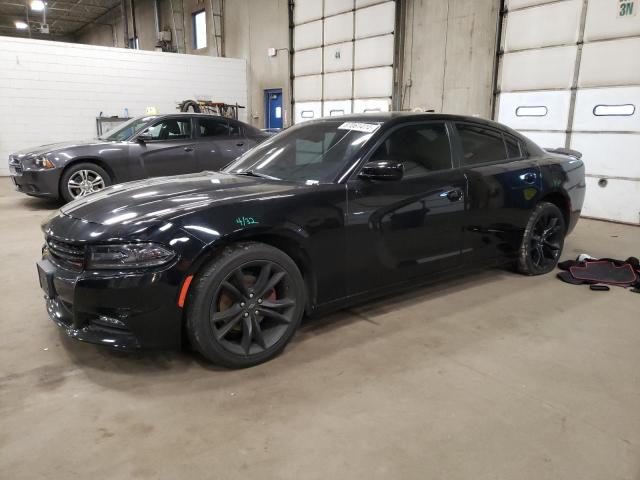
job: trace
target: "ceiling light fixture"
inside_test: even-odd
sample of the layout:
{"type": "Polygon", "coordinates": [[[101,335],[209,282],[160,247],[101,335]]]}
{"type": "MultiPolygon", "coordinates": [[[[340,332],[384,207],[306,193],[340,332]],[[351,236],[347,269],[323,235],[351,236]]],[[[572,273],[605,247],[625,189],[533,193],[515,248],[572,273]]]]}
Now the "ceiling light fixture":
{"type": "Polygon", "coordinates": [[[20,30],[24,30],[28,28],[28,24],[26,22],[22,21],[15,21],[14,23],[16,28],[20,30]]]}
{"type": "Polygon", "coordinates": [[[35,11],[42,11],[45,9],[45,5],[44,1],[40,0],[32,0],[30,5],[32,10],[35,11]]]}

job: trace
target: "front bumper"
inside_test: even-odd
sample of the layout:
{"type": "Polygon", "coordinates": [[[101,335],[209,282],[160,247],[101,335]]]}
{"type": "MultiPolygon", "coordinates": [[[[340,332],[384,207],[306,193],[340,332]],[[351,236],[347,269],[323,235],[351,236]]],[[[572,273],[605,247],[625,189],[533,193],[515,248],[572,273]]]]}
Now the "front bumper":
{"type": "Polygon", "coordinates": [[[12,181],[17,191],[33,196],[49,198],[55,199],[59,198],[59,182],[62,169],[56,168],[45,170],[26,170],[17,172],[13,169],[10,170],[12,181]]]}
{"type": "Polygon", "coordinates": [[[45,297],[48,314],[55,323],[64,329],[69,336],[83,341],[120,348],[177,348],[181,347],[182,311],[177,305],[179,284],[172,266],[160,271],[138,272],[133,273],[71,270],[45,255],[38,263],[38,270],[45,297]]]}

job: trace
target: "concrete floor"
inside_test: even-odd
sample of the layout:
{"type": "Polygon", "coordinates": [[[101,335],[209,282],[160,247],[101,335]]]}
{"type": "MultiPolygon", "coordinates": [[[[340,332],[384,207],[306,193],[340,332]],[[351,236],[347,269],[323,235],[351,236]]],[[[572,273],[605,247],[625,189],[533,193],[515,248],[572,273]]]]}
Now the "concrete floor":
{"type": "MultiPolygon", "coordinates": [[[[7,178],[0,178],[0,328],[0,477],[9,479],[66,478],[248,478],[309,479],[353,478],[408,479],[640,479],[640,296],[616,287],[609,292],[591,292],[587,287],[564,284],[551,275],[532,278],[495,270],[307,322],[282,356],[269,363],[244,371],[224,371],[209,366],[190,353],[167,352],[125,354],[67,339],[47,317],[34,266],[43,240],[38,224],[56,205],[14,193],[7,178]]],[[[622,258],[640,254],[640,228],[583,219],[566,243],[565,259],[581,253],[622,258]]]]}

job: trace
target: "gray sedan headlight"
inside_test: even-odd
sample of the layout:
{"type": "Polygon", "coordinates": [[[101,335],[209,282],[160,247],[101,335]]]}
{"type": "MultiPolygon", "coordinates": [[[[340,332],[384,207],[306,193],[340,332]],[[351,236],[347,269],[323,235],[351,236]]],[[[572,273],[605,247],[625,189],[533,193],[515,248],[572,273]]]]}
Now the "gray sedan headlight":
{"type": "Polygon", "coordinates": [[[37,156],[34,161],[35,165],[41,168],[43,168],[50,169],[55,167],[55,165],[47,158],[43,156],[37,156]]]}
{"type": "Polygon", "coordinates": [[[98,245],[89,247],[87,259],[87,269],[125,269],[134,268],[155,267],[163,265],[169,262],[175,257],[176,253],[165,246],[153,243],[129,243],[131,244],[98,245]]]}

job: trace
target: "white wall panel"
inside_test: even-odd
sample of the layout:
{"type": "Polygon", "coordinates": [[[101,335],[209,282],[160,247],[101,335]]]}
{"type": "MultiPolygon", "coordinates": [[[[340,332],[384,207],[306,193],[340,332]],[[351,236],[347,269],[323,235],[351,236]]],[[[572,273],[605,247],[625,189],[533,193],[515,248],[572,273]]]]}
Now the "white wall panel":
{"type": "Polygon", "coordinates": [[[351,100],[337,100],[335,101],[327,101],[323,102],[323,116],[338,116],[345,115],[351,113],[352,104],[351,100]]]}
{"type": "Polygon", "coordinates": [[[321,18],[323,14],[322,9],[322,1],[316,0],[296,0],[293,17],[295,25],[317,19],[321,18]]]}
{"type": "Polygon", "coordinates": [[[353,12],[349,12],[344,14],[329,17],[324,20],[324,43],[325,45],[353,40],[353,12]]]}
{"type": "Polygon", "coordinates": [[[541,147],[544,148],[553,148],[564,147],[566,140],[566,133],[562,132],[550,132],[532,131],[520,130],[520,134],[521,133],[541,147]]]}
{"type": "Polygon", "coordinates": [[[505,6],[509,11],[517,9],[529,7],[537,5],[545,4],[550,3],[558,0],[506,0],[505,6]]]}
{"type": "Polygon", "coordinates": [[[571,93],[571,91],[544,91],[501,93],[499,99],[498,120],[517,130],[554,130],[563,131],[567,128],[571,93]],[[528,112],[530,107],[545,107],[544,115],[530,116],[528,112]]]}
{"type": "Polygon", "coordinates": [[[347,42],[345,43],[337,44],[326,46],[324,48],[324,68],[325,72],[333,72],[338,71],[351,70],[353,63],[353,42],[347,42]]]}
{"type": "Polygon", "coordinates": [[[628,39],[603,41],[583,45],[578,87],[632,85],[640,85],[640,38],[632,38],[628,39]]]}
{"type": "MultiPolygon", "coordinates": [[[[596,133],[573,133],[571,139],[571,148],[582,152],[587,174],[598,175],[605,175],[640,179],[640,155],[630,155],[629,152],[640,152],[640,135],[636,134],[596,133]]],[[[637,202],[640,206],[640,196],[637,202]]]]}
{"type": "MultiPolygon", "coordinates": [[[[590,89],[579,89],[576,94],[576,100],[574,114],[573,129],[580,131],[629,131],[640,132],[640,86],[638,87],[598,88],[590,89]],[[597,111],[595,108],[600,105],[611,106],[633,105],[635,107],[632,115],[596,115],[597,111]]],[[[638,155],[637,151],[629,154],[638,155]]]]}
{"type": "Polygon", "coordinates": [[[582,0],[569,0],[520,10],[509,14],[506,23],[506,28],[504,48],[506,52],[524,49],[558,45],[575,44],[578,39],[580,16],[582,8],[582,0]],[[548,18],[554,18],[555,22],[549,22],[548,18]]]}
{"type": "Polygon", "coordinates": [[[354,0],[324,0],[324,16],[327,17],[331,15],[334,15],[352,10],[354,7],[354,0]]]}
{"type": "Polygon", "coordinates": [[[312,75],[310,76],[294,77],[294,89],[297,101],[301,101],[322,100],[322,75],[312,75]]]}
{"type": "MultiPolygon", "coordinates": [[[[147,106],[156,106],[161,113],[176,112],[176,103],[185,99],[207,96],[214,100],[234,104],[247,105],[246,61],[239,59],[168,53],[6,37],[0,36],[0,175],[8,174],[7,161],[8,155],[18,150],[61,141],[96,137],[95,117],[101,111],[107,116],[122,114],[125,107],[132,116],[144,115],[147,106]]],[[[246,109],[240,109],[240,119],[246,121],[246,109]]]]}
{"type": "Polygon", "coordinates": [[[322,73],[322,48],[304,50],[296,53],[294,57],[294,75],[299,76],[322,73]]]}
{"type": "Polygon", "coordinates": [[[393,77],[393,67],[380,67],[362,70],[356,70],[354,73],[354,97],[358,98],[391,97],[392,93],[393,77]]]}
{"type": "Polygon", "coordinates": [[[390,111],[391,105],[389,98],[380,98],[378,99],[358,99],[354,100],[353,113],[360,113],[383,112],[390,111]]]}
{"type": "Polygon", "coordinates": [[[295,51],[322,46],[322,40],[323,22],[320,20],[294,27],[294,47],[295,51]]]}
{"type": "Polygon", "coordinates": [[[315,102],[296,102],[294,105],[294,111],[295,123],[299,123],[319,118],[322,116],[322,103],[319,101],[315,102]]]}
{"type": "Polygon", "coordinates": [[[324,114],[333,114],[354,112],[389,110],[393,88],[394,37],[396,4],[394,0],[315,0],[314,5],[307,1],[294,0],[294,13],[301,7],[301,11],[294,14],[294,86],[293,93],[295,105],[303,104],[304,109],[294,107],[294,121],[301,121],[324,114]],[[324,4],[324,15],[320,10],[324,4]]]}
{"type": "MultiPolygon", "coordinates": [[[[356,0],[356,8],[362,8],[376,4],[383,3],[387,0],[356,0]]],[[[349,1],[351,0],[347,0],[345,1],[349,1]]]]}
{"type": "Polygon", "coordinates": [[[573,80],[576,50],[577,46],[562,46],[504,54],[502,60],[501,91],[534,90],[539,89],[570,88],[573,80]]]}
{"type": "Polygon", "coordinates": [[[395,25],[395,2],[390,1],[384,3],[357,10],[355,16],[355,34],[356,38],[361,38],[365,37],[390,33],[394,31],[395,25]]]}
{"type": "Polygon", "coordinates": [[[324,83],[323,98],[331,100],[344,99],[350,99],[352,96],[352,75],[350,71],[342,72],[330,73],[324,74],[324,83]]]}
{"type": "Polygon", "coordinates": [[[355,57],[354,64],[355,68],[366,68],[371,67],[393,65],[394,53],[394,34],[380,36],[357,40],[355,43],[355,57]]]}
{"type": "MultiPolygon", "coordinates": [[[[589,41],[636,35],[640,35],[640,15],[637,11],[634,15],[619,16],[619,11],[620,7],[618,1],[606,0],[589,0],[588,5],[584,37],[584,41],[589,41]]],[[[640,6],[636,0],[633,7],[637,10],[640,6]]]]}
{"type": "Polygon", "coordinates": [[[634,199],[640,199],[640,182],[636,181],[616,179],[607,179],[607,183],[604,188],[599,185],[600,178],[586,177],[586,193],[584,206],[582,211],[582,215],[591,217],[637,224],[640,223],[640,201],[633,202],[634,199]]]}

